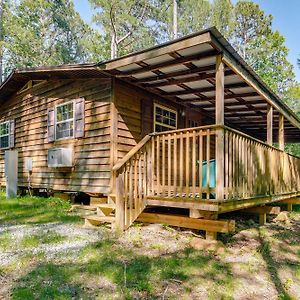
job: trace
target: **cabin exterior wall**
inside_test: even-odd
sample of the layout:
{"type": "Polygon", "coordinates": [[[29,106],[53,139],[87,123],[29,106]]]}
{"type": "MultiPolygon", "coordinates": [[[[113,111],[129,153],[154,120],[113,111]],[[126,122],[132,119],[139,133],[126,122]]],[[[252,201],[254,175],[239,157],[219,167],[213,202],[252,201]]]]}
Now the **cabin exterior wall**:
{"type": "Polygon", "coordinates": [[[207,118],[197,110],[189,109],[176,103],[162,99],[154,94],[142,90],[136,87],[118,80],[116,80],[114,90],[114,100],[118,116],[117,147],[117,155],[118,159],[123,158],[125,154],[129,152],[136,144],[140,142],[143,137],[148,134],[154,132],[154,103],[156,103],[177,111],[177,124],[178,129],[200,126],[212,123],[207,118]]]}
{"type": "MultiPolygon", "coordinates": [[[[108,193],[109,189],[111,173],[110,162],[110,133],[111,87],[111,79],[97,79],[71,80],[67,79],[48,81],[33,87],[19,94],[15,94],[1,105],[0,122],[13,119],[15,123],[15,144],[14,149],[18,151],[18,186],[23,187],[28,186],[28,174],[25,170],[25,158],[32,158],[33,163],[30,181],[33,188],[44,188],[62,191],[80,191],[90,193],[108,193]],[[85,99],[84,118],[84,137],[60,140],[49,142],[47,132],[47,113],[48,109],[68,101],[81,97],[85,99]],[[57,168],[49,168],[47,160],[48,148],[69,147],[73,148],[74,168],[64,170],[57,168]]],[[[4,155],[5,151],[0,149],[0,184],[5,186],[4,161],[4,155]]]]}

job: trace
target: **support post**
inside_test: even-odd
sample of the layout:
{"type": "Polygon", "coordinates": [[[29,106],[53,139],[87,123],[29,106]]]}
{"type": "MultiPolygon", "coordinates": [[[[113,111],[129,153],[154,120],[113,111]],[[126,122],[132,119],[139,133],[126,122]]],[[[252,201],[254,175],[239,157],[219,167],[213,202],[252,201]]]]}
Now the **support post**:
{"type": "MultiPolygon", "coordinates": [[[[216,130],[216,191],[216,200],[224,200],[224,148],[225,150],[224,141],[224,128],[221,127],[216,130]]],[[[224,64],[222,60],[222,56],[218,55],[216,58],[216,79],[215,77],[216,85],[216,102],[215,107],[216,111],[215,120],[216,124],[223,126],[224,124],[224,64]]]]}
{"type": "Polygon", "coordinates": [[[279,123],[278,136],[278,140],[279,148],[280,150],[284,150],[284,116],[281,114],[279,114],[279,123]]]}
{"type": "Polygon", "coordinates": [[[293,210],[293,204],[291,203],[287,203],[287,211],[290,212],[293,210]]]}
{"type": "Polygon", "coordinates": [[[259,224],[261,225],[265,225],[266,221],[266,213],[260,213],[259,216],[259,224]]]}
{"type": "Polygon", "coordinates": [[[121,231],[125,230],[125,210],[124,191],[124,173],[120,169],[118,172],[120,172],[115,176],[116,180],[116,199],[115,218],[115,229],[117,230],[121,230],[121,231]]]}
{"type": "Polygon", "coordinates": [[[267,111],[267,144],[272,145],[273,143],[273,108],[272,106],[268,104],[267,111]]]}

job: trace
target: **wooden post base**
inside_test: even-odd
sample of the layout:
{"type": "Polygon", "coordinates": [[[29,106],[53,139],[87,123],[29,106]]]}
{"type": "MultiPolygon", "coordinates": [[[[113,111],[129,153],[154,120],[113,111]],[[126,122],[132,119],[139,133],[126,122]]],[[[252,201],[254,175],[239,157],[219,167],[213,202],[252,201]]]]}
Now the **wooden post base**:
{"type": "Polygon", "coordinates": [[[291,203],[287,203],[287,211],[291,212],[293,209],[293,204],[291,203]]]}
{"type": "Polygon", "coordinates": [[[266,213],[260,213],[259,216],[259,224],[261,225],[265,225],[266,221],[266,213]]]}
{"type": "Polygon", "coordinates": [[[207,240],[216,240],[217,238],[217,232],[206,231],[206,237],[205,235],[206,239],[207,240]]]}

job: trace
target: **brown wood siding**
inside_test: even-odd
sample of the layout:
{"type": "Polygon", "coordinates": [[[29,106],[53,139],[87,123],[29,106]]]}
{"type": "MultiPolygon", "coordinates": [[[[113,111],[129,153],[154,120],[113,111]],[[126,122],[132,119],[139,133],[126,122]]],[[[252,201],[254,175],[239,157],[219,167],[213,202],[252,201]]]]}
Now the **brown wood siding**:
{"type": "MultiPolygon", "coordinates": [[[[108,193],[110,177],[110,115],[111,93],[111,81],[107,79],[86,79],[84,80],[68,80],[50,81],[27,90],[23,93],[16,95],[1,105],[0,122],[11,119],[15,119],[15,148],[19,154],[19,186],[27,186],[28,180],[24,164],[26,157],[33,157],[33,170],[31,178],[32,187],[68,191],[81,191],[93,193],[108,193]],[[47,109],[63,102],[80,97],[85,97],[85,138],[71,139],[49,142],[47,138],[47,109]],[[48,149],[57,147],[73,147],[75,165],[72,171],[64,171],[54,168],[49,168],[47,162],[48,149]]],[[[4,174],[4,150],[0,150],[0,183],[5,185],[4,174]]]]}
{"type": "MultiPolygon", "coordinates": [[[[115,90],[115,101],[118,114],[118,159],[122,158],[130,149],[134,146],[146,135],[153,132],[153,102],[158,103],[179,111],[180,106],[166,101],[157,97],[156,95],[146,92],[136,87],[120,81],[116,81],[115,90]]],[[[185,117],[182,117],[178,112],[178,128],[185,128],[185,117]]]]}

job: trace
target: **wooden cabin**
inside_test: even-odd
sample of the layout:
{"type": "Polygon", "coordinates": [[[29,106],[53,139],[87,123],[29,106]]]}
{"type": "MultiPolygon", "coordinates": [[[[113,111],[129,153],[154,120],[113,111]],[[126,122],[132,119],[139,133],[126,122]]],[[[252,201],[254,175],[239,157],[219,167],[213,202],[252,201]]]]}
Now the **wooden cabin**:
{"type": "Polygon", "coordinates": [[[300,119],[265,84],[214,27],[137,53],[106,62],[15,70],[0,87],[0,170],[1,184],[5,185],[4,156],[5,150],[18,150],[18,187],[67,192],[83,192],[93,197],[106,198],[105,203],[98,203],[96,213],[86,218],[89,223],[113,222],[117,228],[125,229],[137,219],[147,222],[159,222],[186,227],[205,229],[210,236],[216,231],[225,232],[233,229],[233,222],[216,220],[219,214],[259,206],[263,218],[266,211],[265,204],[280,201],[293,202],[300,193],[300,159],[283,151],[285,143],[295,143],[300,141],[300,119]],[[142,212],[149,207],[167,207],[169,212],[176,208],[176,215],[142,212]],[[188,216],[177,216],[177,209],[190,212],[188,216]]]}

